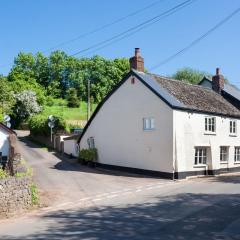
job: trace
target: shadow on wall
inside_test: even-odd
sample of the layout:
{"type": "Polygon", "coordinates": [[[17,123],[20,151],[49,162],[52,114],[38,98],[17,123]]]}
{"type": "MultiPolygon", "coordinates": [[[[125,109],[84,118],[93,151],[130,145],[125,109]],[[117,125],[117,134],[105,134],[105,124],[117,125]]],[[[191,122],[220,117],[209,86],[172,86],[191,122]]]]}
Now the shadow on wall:
{"type": "Polygon", "coordinates": [[[83,240],[87,239],[96,240],[126,240],[157,240],[161,239],[166,240],[200,240],[205,239],[209,240],[226,239],[240,239],[240,233],[239,224],[234,223],[240,216],[240,194],[233,195],[213,194],[209,195],[201,194],[182,194],[173,196],[156,199],[153,203],[138,204],[134,204],[123,207],[96,207],[79,210],[60,211],[56,213],[43,216],[44,221],[49,221],[48,229],[43,232],[30,235],[22,236],[22,238],[15,238],[8,236],[2,236],[1,239],[23,239],[27,240],[40,239],[49,239],[54,240],[58,239],[83,240]]]}

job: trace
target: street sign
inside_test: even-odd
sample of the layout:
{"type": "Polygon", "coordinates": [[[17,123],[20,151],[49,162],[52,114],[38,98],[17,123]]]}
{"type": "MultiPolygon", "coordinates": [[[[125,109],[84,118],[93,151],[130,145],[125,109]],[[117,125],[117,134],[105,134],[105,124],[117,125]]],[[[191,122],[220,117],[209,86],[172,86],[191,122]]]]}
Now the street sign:
{"type": "Polygon", "coordinates": [[[53,122],[48,122],[48,126],[51,128],[54,128],[55,127],[55,123],[53,122]]]}
{"type": "Polygon", "coordinates": [[[48,119],[50,122],[54,122],[55,120],[54,116],[52,115],[51,114],[48,118],[48,119]]]}
{"type": "Polygon", "coordinates": [[[55,126],[55,122],[54,124],[55,120],[55,119],[53,115],[50,115],[48,118],[48,125],[51,130],[51,143],[53,140],[53,132],[52,130],[55,126]]]}
{"type": "Polygon", "coordinates": [[[10,122],[11,119],[9,115],[4,115],[4,122],[10,122]]]}

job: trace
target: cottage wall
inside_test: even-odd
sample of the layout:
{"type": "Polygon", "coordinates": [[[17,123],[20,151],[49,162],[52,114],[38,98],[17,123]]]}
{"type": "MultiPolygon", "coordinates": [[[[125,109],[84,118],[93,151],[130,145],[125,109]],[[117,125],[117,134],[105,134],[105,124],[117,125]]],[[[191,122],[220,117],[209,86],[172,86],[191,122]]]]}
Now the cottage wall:
{"type": "Polygon", "coordinates": [[[99,162],[104,164],[127,167],[166,172],[172,173],[173,167],[172,163],[173,157],[173,110],[167,105],[141,82],[136,77],[133,81],[131,76],[104,104],[91,123],[81,140],[79,149],[88,148],[87,138],[94,137],[95,146],[98,150],[99,162]],[[147,131],[143,129],[143,118],[151,117],[155,119],[155,129],[147,131]]]}

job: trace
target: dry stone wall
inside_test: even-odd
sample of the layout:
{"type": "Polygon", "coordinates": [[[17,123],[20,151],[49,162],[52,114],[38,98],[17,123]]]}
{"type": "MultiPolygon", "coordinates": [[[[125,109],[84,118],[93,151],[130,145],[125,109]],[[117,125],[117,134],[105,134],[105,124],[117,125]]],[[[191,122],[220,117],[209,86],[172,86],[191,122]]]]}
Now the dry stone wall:
{"type": "Polygon", "coordinates": [[[0,179],[0,218],[8,217],[15,214],[20,213],[27,209],[32,205],[31,196],[31,179],[27,177],[11,177],[4,179],[0,179]]]}

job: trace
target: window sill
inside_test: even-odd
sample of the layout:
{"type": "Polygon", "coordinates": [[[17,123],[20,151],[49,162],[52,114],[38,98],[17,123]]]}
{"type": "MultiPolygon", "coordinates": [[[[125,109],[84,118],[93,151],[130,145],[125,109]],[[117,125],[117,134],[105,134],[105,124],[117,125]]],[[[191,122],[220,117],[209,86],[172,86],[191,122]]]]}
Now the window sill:
{"type": "Polygon", "coordinates": [[[228,161],[223,161],[225,162],[221,162],[219,163],[225,165],[228,164],[228,161]]]}
{"type": "Polygon", "coordinates": [[[229,134],[230,137],[237,137],[237,134],[229,134]]]}
{"type": "Polygon", "coordinates": [[[208,164],[200,164],[192,166],[195,168],[201,168],[205,167],[206,169],[207,165],[208,164]]]}
{"type": "Polygon", "coordinates": [[[216,135],[216,132],[204,132],[204,135],[216,135]]]}
{"type": "Polygon", "coordinates": [[[234,162],[234,165],[239,165],[240,164],[240,160],[239,162],[234,162]]]}
{"type": "Polygon", "coordinates": [[[144,132],[150,132],[156,130],[154,129],[143,129],[144,132]]]}

